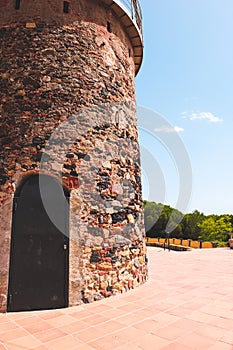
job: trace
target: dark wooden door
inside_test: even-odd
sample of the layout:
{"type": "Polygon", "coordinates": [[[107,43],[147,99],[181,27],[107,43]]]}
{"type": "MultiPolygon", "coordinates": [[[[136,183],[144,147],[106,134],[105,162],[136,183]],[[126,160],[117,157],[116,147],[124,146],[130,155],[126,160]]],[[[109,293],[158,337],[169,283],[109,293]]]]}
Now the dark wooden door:
{"type": "Polygon", "coordinates": [[[36,310],[45,309],[68,307],[68,270],[69,226],[69,202],[68,193],[64,192],[63,188],[54,178],[44,175],[36,175],[28,178],[16,194],[14,201],[10,266],[8,297],[8,311],[36,310]]]}

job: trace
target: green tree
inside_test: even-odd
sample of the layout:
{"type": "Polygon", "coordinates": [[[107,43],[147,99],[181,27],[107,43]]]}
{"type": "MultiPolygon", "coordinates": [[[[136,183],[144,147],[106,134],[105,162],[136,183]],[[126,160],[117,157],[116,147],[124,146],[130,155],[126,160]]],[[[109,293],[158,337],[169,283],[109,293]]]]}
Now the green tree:
{"type": "Polygon", "coordinates": [[[148,237],[158,237],[161,233],[162,230],[163,232],[164,223],[163,214],[161,214],[163,211],[163,207],[165,207],[161,204],[153,203],[155,202],[144,201],[144,209],[145,225],[146,233],[148,237]]]}
{"type": "Polygon", "coordinates": [[[227,241],[229,232],[232,232],[232,226],[231,219],[230,215],[224,215],[218,216],[214,215],[210,215],[198,225],[201,231],[200,239],[204,240],[205,241],[210,241],[223,242],[227,241]]]}
{"type": "Polygon", "coordinates": [[[205,218],[204,214],[199,212],[200,211],[196,210],[192,213],[186,214],[185,215],[182,221],[183,235],[185,239],[188,239],[197,240],[201,234],[201,230],[199,226],[205,218]]]}
{"type": "Polygon", "coordinates": [[[212,215],[206,216],[202,213],[196,210],[192,213],[183,215],[180,211],[169,206],[154,202],[144,201],[144,209],[145,225],[147,237],[166,237],[168,231],[171,238],[172,237],[197,240],[199,238],[205,241],[227,242],[228,238],[228,233],[233,231],[233,215],[212,215]]]}
{"type": "Polygon", "coordinates": [[[152,215],[147,215],[145,218],[145,229],[147,233],[154,225],[154,219],[152,215]]]}
{"type": "Polygon", "coordinates": [[[179,210],[174,209],[168,205],[164,205],[160,203],[156,203],[147,201],[144,201],[144,211],[145,223],[146,233],[148,237],[166,237],[169,230],[170,237],[178,237],[183,238],[182,230],[182,226],[180,224],[181,218],[182,220],[183,215],[179,210]]]}

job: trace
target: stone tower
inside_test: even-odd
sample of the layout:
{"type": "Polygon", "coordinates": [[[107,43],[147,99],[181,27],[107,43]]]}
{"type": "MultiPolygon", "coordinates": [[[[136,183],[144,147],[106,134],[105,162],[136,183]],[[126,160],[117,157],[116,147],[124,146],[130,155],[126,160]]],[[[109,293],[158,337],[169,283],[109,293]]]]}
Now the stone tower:
{"type": "Polygon", "coordinates": [[[0,180],[0,312],[66,307],[93,301],[132,289],[146,281],[147,277],[147,265],[141,192],[140,165],[136,115],[134,78],[141,65],[143,49],[141,9],[137,0],[1,0],[0,7],[0,180]]]}

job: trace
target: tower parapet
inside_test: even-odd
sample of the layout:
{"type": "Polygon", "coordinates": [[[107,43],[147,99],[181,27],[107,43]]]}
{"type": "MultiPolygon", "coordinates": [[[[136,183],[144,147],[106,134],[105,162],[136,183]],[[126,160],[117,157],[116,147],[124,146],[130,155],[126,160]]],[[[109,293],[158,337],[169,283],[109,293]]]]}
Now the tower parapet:
{"type": "Polygon", "coordinates": [[[102,0],[109,6],[110,6],[120,19],[129,37],[133,47],[136,75],[139,70],[142,62],[143,54],[143,31],[142,16],[142,12],[140,4],[138,0],[102,0]]]}

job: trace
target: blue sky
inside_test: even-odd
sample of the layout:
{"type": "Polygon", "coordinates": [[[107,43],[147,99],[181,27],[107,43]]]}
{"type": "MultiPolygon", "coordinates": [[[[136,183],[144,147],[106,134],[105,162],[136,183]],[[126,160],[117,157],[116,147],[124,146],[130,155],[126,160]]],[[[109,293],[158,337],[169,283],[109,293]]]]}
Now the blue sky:
{"type": "MultiPolygon", "coordinates": [[[[158,113],[170,122],[177,131],[188,153],[192,169],[192,194],[189,205],[185,211],[190,212],[197,209],[206,214],[215,213],[233,213],[233,161],[232,157],[233,141],[233,6],[232,0],[140,0],[143,12],[145,49],[143,65],[136,79],[137,95],[137,103],[158,113]]],[[[153,155],[160,167],[164,177],[166,193],[164,199],[159,198],[149,198],[155,201],[161,201],[177,207],[177,198],[180,190],[179,183],[179,174],[174,159],[172,160],[165,148],[161,147],[161,143],[150,140],[144,132],[140,131],[140,139],[142,146],[147,148],[153,155]]],[[[148,190],[145,176],[143,176],[143,192],[146,199],[148,190]]],[[[146,167],[145,160],[142,156],[142,169],[146,167]]],[[[160,133],[168,131],[160,129],[160,133]]]]}

